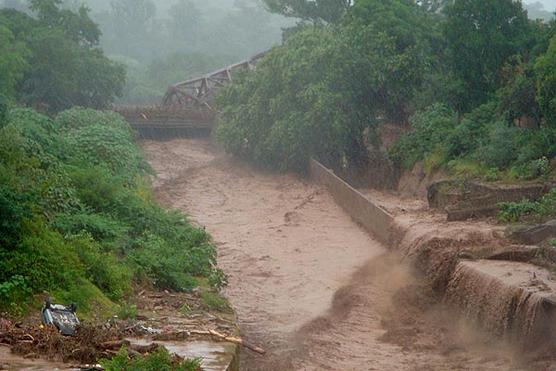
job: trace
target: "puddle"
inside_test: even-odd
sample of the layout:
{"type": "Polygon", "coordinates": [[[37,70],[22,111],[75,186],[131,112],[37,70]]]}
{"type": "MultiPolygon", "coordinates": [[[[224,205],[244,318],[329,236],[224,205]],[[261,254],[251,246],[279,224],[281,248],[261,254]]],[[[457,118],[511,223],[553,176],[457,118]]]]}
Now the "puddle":
{"type": "MultiPolygon", "coordinates": [[[[156,343],[165,347],[170,353],[175,354],[184,358],[202,358],[203,371],[226,371],[234,359],[236,345],[228,342],[194,341],[173,342],[171,341],[156,341],[156,343]]],[[[132,344],[143,345],[151,344],[152,342],[147,339],[136,339],[132,338],[128,339],[132,344]]]]}

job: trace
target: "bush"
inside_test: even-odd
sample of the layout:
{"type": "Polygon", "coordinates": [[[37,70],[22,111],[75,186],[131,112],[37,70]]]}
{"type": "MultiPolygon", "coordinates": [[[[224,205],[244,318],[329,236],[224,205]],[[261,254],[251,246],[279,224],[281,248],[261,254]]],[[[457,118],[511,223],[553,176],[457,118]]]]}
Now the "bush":
{"type": "Polygon", "coordinates": [[[32,214],[30,209],[26,202],[26,197],[18,194],[8,187],[8,186],[0,184],[0,215],[2,215],[0,222],[0,246],[5,246],[5,248],[16,245],[19,242],[22,235],[23,227],[23,222],[27,219],[31,218],[32,214]]]}
{"type": "Polygon", "coordinates": [[[480,106],[464,116],[460,123],[456,126],[454,131],[446,138],[447,146],[447,157],[451,160],[467,156],[479,147],[484,144],[488,135],[490,125],[497,120],[496,102],[491,102],[480,106]]]}
{"type": "Polygon", "coordinates": [[[81,211],[74,213],[61,213],[56,216],[52,224],[57,230],[65,236],[71,236],[78,235],[84,232],[90,235],[96,241],[100,241],[108,250],[115,251],[117,245],[123,243],[128,231],[128,227],[122,223],[112,218],[111,216],[100,213],[93,213],[85,211],[81,211]]]}
{"type": "Polygon", "coordinates": [[[131,287],[132,273],[129,267],[125,263],[121,261],[113,254],[109,252],[103,252],[101,246],[93,240],[85,236],[79,236],[69,240],[76,251],[79,258],[85,270],[87,279],[99,288],[111,299],[116,301],[122,299],[124,295],[131,293],[131,287]]]}
{"type": "Polygon", "coordinates": [[[500,210],[499,215],[499,220],[506,222],[514,222],[521,221],[530,216],[531,217],[540,220],[556,216],[556,189],[553,189],[539,200],[535,202],[532,202],[528,200],[524,200],[516,203],[502,203],[498,206],[500,210]]]}
{"type": "Polygon", "coordinates": [[[229,312],[231,309],[229,302],[224,298],[218,294],[213,292],[207,291],[203,291],[201,294],[201,299],[203,303],[207,309],[222,312],[229,312]]]}
{"type": "Polygon", "coordinates": [[[500,211],[498,217],[500,221],[507,222],[516,222],[520,220],[525,216],[530,214],[536,211],[538,206],[536,203],[526,200],[516,203],[511,202],[505,203],[501,203],[499,206],[500,211]]]}
{"type": "Polygon", "coordinates": [[[436,151],[440,151],[445,158],[445,152],[444,145],[446,138],[452,134],[457,124],[457,116],[455,112],[443,105],[433,105],[426,110],[415,114],[410,120],[411,130],[397,141],[390,151],[391,158],[406,168],[412,167],[416,162],[424,160],[426,157],[436,151]]]}
{"type": "Polygon", "coordinates": [[[132,280],[167,289],[190,290],[197,285],[196,277],[213,275],[216,254],[205,231],[190,225],[183,215],[176,212],[167,212],[153,202],[147,176],[149,170],[128,126],[118,115],[81,109],[75,109],[62,113],[52,121],[32,110],[11,110],[9,124],[0,129],[0,212],[3,218],[0,222],[0,307],[13,310],[12,304],[22,305],[34,294],[46,291],[58,299],[78,302],[82,308],[94,308],[93,301],[103,308],[111,307],[108,298],[119,301],[131,290],[132,280]]]}
{"type": "Polygon", "coordinates": [[[193,371],[201,371],[201,359],[189,359],[182,361],[178,361],[173,358],[164,347],[161,347],[153,353],[140,357],[131,357],[126,349],[122,348],[115,357],[110,360],[104,359],[99,362],[106,371],[193,371]]]}
{"type": "Polygon", "coordinates": [[[489,167],[495,167],[501,169],[508,168],[517,158],[518,154],[516,144],[515,144],[518,133],[518,129],[514,127],[511,127],[504,123],[495,123],[490,129],[488,138],[486,143],[477,149],[473,156],[483,164],[489,167]]]}

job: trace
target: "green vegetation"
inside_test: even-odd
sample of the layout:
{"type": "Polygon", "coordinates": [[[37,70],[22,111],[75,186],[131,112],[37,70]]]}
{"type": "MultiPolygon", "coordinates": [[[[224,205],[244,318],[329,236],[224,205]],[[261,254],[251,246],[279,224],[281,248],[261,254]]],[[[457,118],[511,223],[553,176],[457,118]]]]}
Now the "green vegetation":
{"type": "Polygon", "coordinates": [[[201,299],[204,305],[207,309],[222,312],[231,312],[231,307],[228,301],[217,293],[209,291],[203,291],[201,294],[201,299]]]}
{"type": "Polygon", "coordinates": [[[126,349],[122,348],[115,357],[110,360],[101,360],[100,363],[106,371],[134,371],[138,370],[145,371],[197,371],[201,370],[201,359],[190,359],[182,361],[178,361],[173,358],[163,346],[156,351],[148,355],[141,357],[131,357],[126,349]]]}
{"type": "Polygon", "coordinates": [[[0,89],[0,99],[38,107],[43,111],[56,112],[78,105],[99,108],[105,107],[121,94],[125,81],[125,72],[123,67],[107,59],[98,47],[100,31],[90,18],[87,10],[83,8],[77,13],[61,8],[62,0],[30,0],[30,9],[35,13],[34,17],[12,9],[0,9],[0,77],[2,82],[0,89]]]}
{"type": "Polygon", "coordinates": [[[390,159],[401,169],[410,169],[420,161],[428,173],[442,169],[460,177],[511,181],[549,178],[554,175],[556,145],[556,22],[530,21],[521,3],[513,0],[395,1],[361,0],[346,9],[343,1],[312,2],[308,1],[268,0],[272,10],[301,20],[297,28],[290,30],[283,45],[275,48],[262,60],[254,73],[239,78],[220,94],[218,101],[222,114],[216,136],[226,150],[263,167],[281,171],[306,169],[309,157],[314,156],[333,168],[360,168],[373,159],[368,146],[380,147],[380,140],[376,134],[380,125],[393,123],[405,128],[406,133],[389,150],[390,159]],[[334,16],[322,16],[326,10],[334,12],[334,16]]]}
{"type": "Polygon", "coordinates": [[[397,1],[393,2],[359,1],[351,10],[349,20],[344,27],[305,27],[290,37],[283,46],[272,50],[259,64],[255,72],[239,78],[219,96],[219,105],[224,113],[216,135],[227,150],[265,167],[281,170],[304,170],[310,156],[317,156],[332,166],[341,166],[347,161],[357,163],[365,162],[365,148],[362,133],[365,128],[376,123],[382,117],[405,121],[409,108],[413,89],[424,77],[427,49],[420,37],[427,33],[428,24],[424,12],[419,12],[416,5],[397,1]]]}
{"type": "Polygon", "coordinates": [[[556,216],[556,189],[554,189],[539,200],[535,202],[525,200],[515,203],[504,203],[500,204],[500,211],[498,217],[502,222],[515,222],[527,220],[533,220],[541,222],[549,218],[556,216]]]}
{"type": "Polygon", "coordinates": [[[18,313],[33,301],[33,295],[47,292],[59,300],[77,302],[85,312],[99,306],[107,310],[111,305],[109,300],[118,302],[130,293],[132,281],[170,290],[189,290],[197,285],[196,277],[222,276],[214,268],[215,252],[205,232],[190,225],[181,213],[164,211],[153,201],[148,183],[149,168],[133,140],[133,134],[127,123],[116,114],[85,109],[73,109],[60,113],[53,120],[29,109],[12,109],[0,129],[0,213],[3,217],[0,223],[0,309],[18,313]]]}

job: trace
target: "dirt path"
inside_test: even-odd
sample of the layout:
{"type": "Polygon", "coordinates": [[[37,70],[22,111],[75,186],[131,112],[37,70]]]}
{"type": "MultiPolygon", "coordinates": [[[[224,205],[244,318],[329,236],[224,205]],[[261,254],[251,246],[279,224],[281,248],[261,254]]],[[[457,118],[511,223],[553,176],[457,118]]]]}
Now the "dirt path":
{"type": "Polygon", "coordinates": [[[439,304],[420,282],[419,277],[396,257],[388,254],[381,245],[351,221],[323,189],[290,175],[263,174],[216,152],[207,141],[181,139],[167,142],[146,141],[143,146],[149,161],[158,175],[155,182],[156,196],[163,204],[183,210],[212,234],[219,250],[219,263],[230,277],[230,284],[225,293],[237,311],[243,335],[253,342],[260,343],[269,350],[269,356],[261,357],[246,353],[242,355],[242,370],[481,370],[524,369],[513,362],[510,350],[501,345],[490,342],[464,326],[439,304]]]}

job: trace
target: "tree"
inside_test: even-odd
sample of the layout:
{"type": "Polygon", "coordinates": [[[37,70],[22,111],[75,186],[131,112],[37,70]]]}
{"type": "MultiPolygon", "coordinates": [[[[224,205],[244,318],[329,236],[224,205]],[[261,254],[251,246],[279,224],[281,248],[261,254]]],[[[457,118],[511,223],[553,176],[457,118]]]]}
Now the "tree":
{"type": "Polygon", "coordinates": [[[125,70],[104,56],[101,50],[95,47],[100,33],[97,26],[91,21],[85,8],[81,8],[80,13],[74,13],[68,10],[60,9],[60,0],[33,0],[31,4],[36,14],[36,18],[12,9],[0,10],[0,42],[0,51],[6,47],[6,53],[0,53],[0,77],[3,68],[7,70],[7,82],[0,89],[12,89],[16,99],[25,104],[42,107],[52,113],[74,105],[78,105],[97,108],[103,108],[121,94],[125,80],[125,70]],[[4,54],[8,63],[2,63],[4,54]]]}
{"type": "Polygon", "coordinates": [[[350,13],[350,19],[346,27],[347,39],[358,60],[351,63],[355,66],[352,70],[359,76],[353,84],[359,84],[362,92],[360,106],[372,106],[378,109],[384,117],[397,122],[406,122],[409,115],[410,102],[416,90],[420,87],[429,64],[431,52],[429,42],[432,32],[425,12],[410,0],[395,0],[387,2],[379,0],[361,0],[356,2],[350,13]]]}
{"type": "Polygon", "coordinates": [[[99,40],[101,33],[97,24],[93,22],[89,16],[89,9],[81,5],[76,13],[68,9],[62,9],[63,0],[31,0],[31,10],[35,11],[41,24],[50,28],[58,28],[63,30],[66,36],[77,42],[90,46],[98,45],[99,40]]]}
{"type": "Polygon", "coordinates": [[[551,125],[556,125],[556,36],[552,38],[550,45],[546,54],[539,57],[534,66],[534,70],[536,75],[537,99],[546,120],[551,125]]]}
{"type": "Polygon", "coordinates": [[[79,47],[60,30],[46,30],[41,28],[32,34],[29,39],[29,45],[33,53],[30,62],[31,68],[26,75],[20,93],[20,99],[24,102],[31,105],[41,104],[49,111],[56,112],[74,106],[81,106],[97,108],[104,108],[117,97],[121,95],[125,79],[125,71],[123,67],[107,59],[100,50],[79,47]]]}
{"type": "Polygon", "coordinates": [[[223,91],[218,100],[222,114],[217,136],[227,150],[266,167],[281,170],[304,170],[311,156],[315,156],[331,167],[351,166],[360,167],[367,159],[363,134],[366,128],[372,128],[382,119],[405,122],[409,113],[409,103],[420,85],[427,62],[427,47],[422,35],[427,33],[425,12],[410,0],[398,0],[387,2],[379,0],[360,0],[352,9],[344,24],[337,26],[305,27],[288,38],[283,46],[273,49],[257,66],[255,72],[238,79],[223,91]]]}
{"type": "Polygon", "coordinates": [[[337,23],[344,15],[353,3],[351,0],[264,0],[270,11],[290,17],[298,18],[303,21],[310,21],[316,24],[325,23],[337,23]]]}
{"type": "Polygon", "coordinates": [[[462,80],[467,95],[461,98],[466,109],[477,105],[486,101],[501,84],[500,69],[510,56],[522,53],[529,37],[530,30],[526,12],[522,7],[521,2],[512,0],[457,0],[445,8],[446,20],[444,32],[448,45],[448,57],[453,70],[457,78],[462,80]]]}
{"type": "Polygon", "coordinates": [[[16,94],[16,87],[23,78],[24,74],[28,67],[27,58],[29,52],[24,43],[16,40],[12,32],[7,27],[3,25],[0,18],[0,100],[4,101],[13,100],[16,94]]]}

